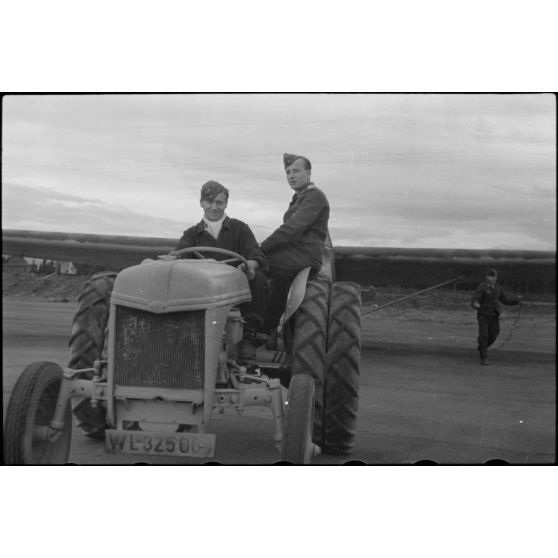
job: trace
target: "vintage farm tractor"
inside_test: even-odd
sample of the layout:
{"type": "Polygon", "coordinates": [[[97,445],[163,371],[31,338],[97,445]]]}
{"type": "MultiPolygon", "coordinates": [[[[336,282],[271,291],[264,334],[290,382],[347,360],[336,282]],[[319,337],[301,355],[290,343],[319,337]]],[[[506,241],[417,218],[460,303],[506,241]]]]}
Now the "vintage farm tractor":
{"type": "Polygon", "coordinates": [[[107,451],[157,455],[199,457],[209,461],[214,455],[216,436],[211,430],[212,412],[227,407],[240,411],[251,406],[267,406],[273,415],[274,439],[283,461],[307,464],[318,451],[347,454],[353,450],[357,418],[360,351],[360,292],[356,285],[318,276],[309,280],[309,267],[294,279],[277,335],[250,360],[241,359],[237,346],[243,337],[243,322],[238,305],[250,299],[249,285],[244,273],[232,265],[246,261],[237,253],[211,248],[187,248],[174,255],[194,254],[197,259],[180,259],[167,255],[114,273],[94,274],[80,296],[72,327],[69,366],[64,369],[52,362],[35,362],[26,368],[17,381],[8,405],[4,429],[4,461],[9,464],[66,464],[70,451],[73,419],[72,402],[82,430],[90,437],[104,437],[107,451]],[[203,255],[217,250],[228,259],[217,261],[203,255]]]}

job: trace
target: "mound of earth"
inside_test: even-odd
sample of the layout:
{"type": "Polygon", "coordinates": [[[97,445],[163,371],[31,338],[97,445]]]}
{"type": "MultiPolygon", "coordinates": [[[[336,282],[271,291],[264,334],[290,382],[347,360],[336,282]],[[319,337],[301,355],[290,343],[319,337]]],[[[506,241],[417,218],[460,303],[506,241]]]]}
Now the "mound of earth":
{"type": "MultiPolygon", "coordinates": [[[[418,312],[433,312],[438,311],[447,312],[464,310],[476,317],[476,312],[471,308],[470,304],[473,292],[449,289],[439,289],[412,296],[417,292],[410,289],[405,289],[396,287],[392,288],[383,287],[376,289],[376,297],[371,301],[363,297],[363,311],[366,312],[381,307],[378,311],[384,314],[398,314],[405,311],[418,312]],[[393,301],[399,301],[392,305],[393,301]]],[[[555,295],[530,293],[523,296],[522,307],[522,313],[549,314],[555,314],[555,295]]],[[[503,312],[507,314],[517,312],[517,306],[503,306],[503,312]]]]}
{"type": "Polygon", "coordinates": [[[88,279],[88,276],[62,275],[55,274],[46,276],[23,272],[19,273],[7,272],[3,272],[2,277],[2,292],[3,296],[37,297],[55,302],[75,302],[83,289],[85,283],[88,279]]]}
{"type": "MultiPolygon", "coordinates": [[[[381,312],[398,312],[404,310],[452,310],[465,309],[470,310],[470,303],[472,292],[449,289],[438,289],[399,301],[400,299],[417,293],[412,289],[380,287],[372,290],[363,290],[362,295],[363,311],[370,310],[374,307],[382,306],[381,312]],[[383,306],[395,301],[399,302],[393,305],[383,306]]],[[[55,302],[76,302],[89,276],[65,275],[52,274],[46,276],[23,272],[3,272],[2,283],[3,296],[37,297],[55,302]]],[[[527,308],[535,308],[540,313],[555,312],[555,295],[530,294],[523,297],[527,308]]]]}

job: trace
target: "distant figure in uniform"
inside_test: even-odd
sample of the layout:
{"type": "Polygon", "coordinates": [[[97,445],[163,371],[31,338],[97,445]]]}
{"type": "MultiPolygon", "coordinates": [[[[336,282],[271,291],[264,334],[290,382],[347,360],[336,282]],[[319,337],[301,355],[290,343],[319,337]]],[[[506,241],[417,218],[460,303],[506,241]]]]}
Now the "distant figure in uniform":
{"type": "MultiPolygon", "coordinates": [[[[175,252],[183,248],[197,246],[215,247],[229,250],[241,255],[247,260],[247,264],[239,266],[248,278],[253,301],[240,304],[241,313],[245,321],[244,332],[244,339],[249,342],[255,347],[257,333],[262,330],[264,313],[268,295],[268,283],[264,273],[267,269],[267,263],[266,258],[259,246],[249,226],[240,220],[230,218],[224,213],[228,204],[229,192],[223,185],[215,181],[207,181],[201,188],[200,205],[204,213],[202,220],[196,225],[185,230],[174,251],[175,252]]],[[[216,260],[223,260],[231,257],[216,253],[207,256],[216,260]]]]}
{"type": "Polygon", "coordinates": [[[521,299],[521,295],[505,295],[501,286],[496,283],[497,279],[497,271],[493,269],[488,269],[486,273],[486,280],[478,286],[472,298],[471,303],[472,307],[477,310],[477,318],[479,327],[478,344],[481,365],[488,365],[487,354],[487,350],[495,341],[499,334],[499,317],[501,310],[500,302],[507,305],[517,305],[521,299]]]}
{"type": "Polygon", "coordinates": [[[261,247],[267,258],[269,266],[269,274],[272,281],[270,302],[267,308],[264,328],[264,332],[269,333],[277,324],[284,308],[289,287],[295,275],[305,267],[310,267],[315,274],[322,266],[324,247],[324,243],[328,235],[328,224],[330,209],[326,195],[311,182],[311,162],[305,157],[286,153],[282,156],[288,183],[295,192],[290,204],[283,218],[283,224],[261,243],[261,247]]]}

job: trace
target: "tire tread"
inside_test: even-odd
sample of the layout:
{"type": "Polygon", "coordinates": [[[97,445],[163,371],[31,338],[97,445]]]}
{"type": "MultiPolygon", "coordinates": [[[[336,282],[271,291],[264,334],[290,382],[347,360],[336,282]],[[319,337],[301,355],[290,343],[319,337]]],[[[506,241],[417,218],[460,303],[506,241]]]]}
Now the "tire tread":
{"type": "Polygon", "coordinates": [[[293,377],[298,374],[308,374],[314,379],[315,389],[314,433],[313,438],[315,444],[322,446],[323,428],[325,371],[329,299],[331,284],[327,281],[319,279],[314,279],[307,282],[305,298],[294,316],[293,337],[293,354],[292,371],[293,377]]]}
{"type": "Polygon", "coordinates": [[[356,433],[359,387],[361,338],[361,305],[359,288],[350,282],[338,282],[333,285],[329,313],[328,346],[326,369],[326,381],[324,411],[324,452],[338,454],[347,454],[353,452],[356,433]]]}
{"type": "Polygon", "coordinates": [[[23,445],[23,439],[26,427],[28,413],[31,405],[33,393],[40,380],[45,378],[47,374],[54,378],[58,376],[62,382],[62,370],[56,363],[45,361],[39,361],[31,364],[24,369],[15,384],[6,410],[6,416],[4,424],[4,463],[10,465],[25,464],[25,459],[23,445]]]}
{"type": "MultiPolygon", "coordinates": [[[[78,299],[78,306],[73,319],[71,334],[69,342],[70,356],[68,367],[74,369],[92,368],[94,361],[106,357],[106,340],[108,336],[108,321],[110,306],[110,299],[117,273],[113,272],[102,272],[94,275],[88,280],[78,299]]],[[[81,416],[78,426],[89,438],[103,438],[105,428],[101,428],[81,416]]]]}
{"type": "Polygon", "coordinates": [[[312,414],[311,402],[315,394],[315,387],[313,378],[307,374],[299,374],[292,378],[288,394],[288,400],[289,404],[284,428],[281,455],[281,460],[296,464],[303,464],[306,445],[312,441],[306,439],[307,432],[305,428],[307,421],[311,418],[307,415],[312,414]]]}

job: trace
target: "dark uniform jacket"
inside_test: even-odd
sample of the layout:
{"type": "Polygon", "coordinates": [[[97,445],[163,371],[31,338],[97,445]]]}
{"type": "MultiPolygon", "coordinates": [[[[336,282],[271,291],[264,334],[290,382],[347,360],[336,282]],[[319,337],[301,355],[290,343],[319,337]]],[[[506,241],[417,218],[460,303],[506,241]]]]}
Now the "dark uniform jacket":
{"type": "Polygon", "coordinates": [[[499,284],[495,284],[494,287],[485,282],[480,284],[477,288],[471,300],[471,306],[474,302],[478,302],[480,305],[476,313],[481,316],[498,316],[501,311],[501,303],[508,305],[516,305],[519,303],[519,299],[514,295],[505,295],[502,288],[499,284]]]}
{"type": "MultiPolygon", "coordinates": [[[[262,270],[267,269],[267,262],[265,256],[259,246],[250,228],[243,222],[234,218],[225,217],[217,240],[207,230],[203,220],[195,226],[191,227],[184,232],[175,249],[176,250],[188,247],[199,246],[215,247],[229,250],[237,253],[249,260],[254,260],[258,261],[262,270]]],[[[217,260],[229,259],[229,256],[218,254],[209,254],[208,257],[217,260]]]]}
{"type": "Polygon", "coordinates": [[[272,233],[261,245],[262,250],[267,254],[287,248],[297,250],[314,263],[314,267],[319,268],[322,262],[324,242],[328,233],[327,227],[330,211],[329,203],[324,193],[310,182],[300,191],[295,194],[283,218],[283,224],[272,233]]]}

